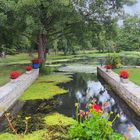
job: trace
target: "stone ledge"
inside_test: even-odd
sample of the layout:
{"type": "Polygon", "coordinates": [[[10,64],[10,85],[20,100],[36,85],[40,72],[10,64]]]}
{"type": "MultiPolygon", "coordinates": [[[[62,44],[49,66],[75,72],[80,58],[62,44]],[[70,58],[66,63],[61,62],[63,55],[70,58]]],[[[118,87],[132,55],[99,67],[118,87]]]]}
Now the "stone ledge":
{"type": "Polygon", "coordinates": [[[122,84],[124,83],[120,82],[120,78],[117,74],[112,71],[110,72],[106,72],[106,69],[105,69],[101,67],[97,67],[97,74],[107,82],[115,92],[117,94],[137,113],[140,117],[140,87],[132,82],[130,81],[126,84],[122,84]]]}
{"type": "Polygon", "coordinates": [[[28,74],[23,74],[19,77],[17,82],[14,83],[10,82],[1,87],[0,88],[0,116],[2,116],[4,112],[8,110],[16,101],[29,86],[35,81],[39,74],[39,69],[35,70],[32,70],[32,73],[28,74]]]}

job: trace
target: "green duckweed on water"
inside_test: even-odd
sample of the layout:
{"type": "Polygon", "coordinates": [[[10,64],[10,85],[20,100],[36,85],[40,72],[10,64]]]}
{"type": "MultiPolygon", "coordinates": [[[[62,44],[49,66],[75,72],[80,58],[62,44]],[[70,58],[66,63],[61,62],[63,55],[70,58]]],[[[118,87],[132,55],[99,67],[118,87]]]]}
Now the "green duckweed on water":
{"type": "Polygon", "coordinates": [[[43,129],[36,131],[31,132],[33,133],[29,133],[25,135],[20,134],[17,136],[13,134],[9,133],[1,133],[0,136],[0,140],[51,140],[55,139],[55,138],[59,140],[64,139],[62,140],[67,139],[67,134],[65,133],[64,135],[63,131],[67,132],[66,127],[68,127],[73,124],[77,122],[73,119],[69,117],[67,117],[63,115],[56,112],[49,114],[48,115],[44,117],[44,121],[47,127],[43,129]],[[52,127],[55,127],[55,131],[52,131],[52,127]],[[60,128],[61,126],[61,130],[60,128]],[[57,126],[59,127],[56,127],[57,126]]]}
{"type": "Polygon", "coordinates": [[[48,126],[57,126],[55,125],[64,126],[69,126],[77,122],[76,121],[76,120],[73,119],[69,117],[67,117],[63,115],[56,112],[54,113],[52,113],[50,114],[45,117],[44,118],[45,122],[47,125],[48,126]]]}
{"type": "Polygon", "coordinates": [[[47,137],[47,130],[40,130],[38,131],[34,131],[34,132],[24,136],[20,135],[16,136],[16,135],[10,133],[6,133],[0,134],[0,140],[43,140],[43,136],[45,140],[45,137],[47,137]]]}
{"type": "Polygon", "coordinates": [[[53,98],[53,96],[60,94],[68,93],[66,92],[68,91],[64,89],[59,87],[58,84],[63,83],[64,83],[68,82],[72,80],[70,76],[71,75],[59,74],[50,74],[52,75],[41,76],[28,88],[20,98],[20,100],[27,100],[44,99],[49,99],[53,98]]]}

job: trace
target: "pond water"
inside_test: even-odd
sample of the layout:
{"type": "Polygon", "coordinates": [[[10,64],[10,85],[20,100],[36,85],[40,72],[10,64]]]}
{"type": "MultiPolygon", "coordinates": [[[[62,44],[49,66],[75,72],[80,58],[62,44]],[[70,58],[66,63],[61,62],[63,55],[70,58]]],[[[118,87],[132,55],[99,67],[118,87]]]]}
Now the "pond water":
{"type": "MultiPolygon", "coordinates": [[[[94,98],[99,105],[104,107],[102,107],[106,113],[107,112],[113,111],[113,112],[112,116],[108,119],[112,120],[118,113],[120,116],[113,124],[113,129],[117,132],[121,133],[121,134],[126,136],[131,140],[135,140],[139,137],[140,123],[140,117],[135,114],[119,97],[115,95],[109,87],[103,83],[100,82],[95,74],[77,73],[79,74],[74,74],[72,75],[73,79],[71,82],[58,85],[63,88],[68,89],[68,93],[66,94],[55,96],[53,99],[49,100],[35,100],[31,101],[23,102],[18,101],[10,112],[14,115],[18,115],[16,122],[18,131],[21,132],[24,130],[23,125],[19,122],[26,116],[30,116],[32,117],[31,122],[32,125],[29,126],[30,131],[34,131],[35,130],[44,128],[42,119],[45,114],[56,111],[60,113],[70,117],[75,118],[75,103],[79,102],[80,108],[81,109],[86,109],[86,106],[89,100],[94,98]]],[[[4,123],[0,125],[0,130],[3,131],[8,131],[7,129],[7,125],[8,124],[4,123]]]]}

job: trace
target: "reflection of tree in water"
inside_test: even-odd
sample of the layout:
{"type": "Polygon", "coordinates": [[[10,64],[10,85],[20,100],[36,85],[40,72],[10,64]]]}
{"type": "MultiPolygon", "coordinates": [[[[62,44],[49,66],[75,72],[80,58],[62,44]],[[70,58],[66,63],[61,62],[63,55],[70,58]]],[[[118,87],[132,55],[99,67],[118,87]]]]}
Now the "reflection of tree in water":
{"type": "Polygon", "coordinates": [[[92,80],[96,81],[97,79],[95,74],[91,74],[81,73],[77,73],[79,74],[75,74],[73,79],[72,84],[74,92],[75,94],[78,90],[79,91],[84,94],[85,92],[86,94],[87,86],[87,81],[92,80]]]}

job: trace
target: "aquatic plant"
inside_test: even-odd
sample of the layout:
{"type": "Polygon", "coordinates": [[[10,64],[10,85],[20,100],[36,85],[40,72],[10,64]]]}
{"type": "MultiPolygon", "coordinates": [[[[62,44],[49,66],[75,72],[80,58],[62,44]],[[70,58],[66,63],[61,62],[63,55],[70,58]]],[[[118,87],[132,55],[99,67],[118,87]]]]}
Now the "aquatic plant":
{"type": "Polygon", "coordinates": [[[25,125],[25,129],[23,133],[21,134],[19,134],[17,129],[16,128],[14,122],[13,124],[13,119],[11,115],[9,114],[11,113],[5,113],[4,115],[7,120],[9,127],[9,128],[13,133],[14,135],[15,133],[16,138],[20,140],[25,134],[26,136],[26,134],[28,130],[28,126],[29,120],[32,118],[30,117],[25,117],[24,121],[25,125]]]}
{"type": "Polygon", "coordinates": [[[67,93],[67,90],[64,89],[58,86],[58,84],[68,82],[72,80],[70,77],[70,75],[60,74],[50,74],[52,75],[47,75],[41,76],[30,86],[20,98],[20,100],[27,100],[44,99],[50,99],[54,97],[55,95],[67,93]]]}

